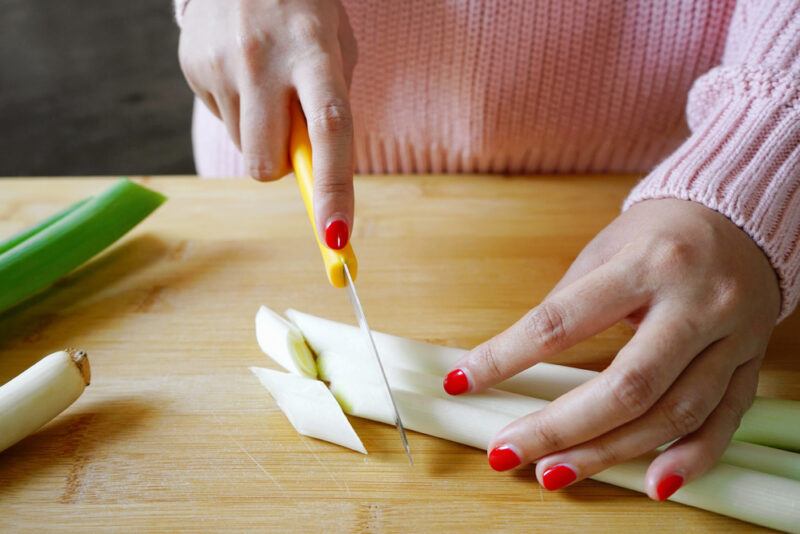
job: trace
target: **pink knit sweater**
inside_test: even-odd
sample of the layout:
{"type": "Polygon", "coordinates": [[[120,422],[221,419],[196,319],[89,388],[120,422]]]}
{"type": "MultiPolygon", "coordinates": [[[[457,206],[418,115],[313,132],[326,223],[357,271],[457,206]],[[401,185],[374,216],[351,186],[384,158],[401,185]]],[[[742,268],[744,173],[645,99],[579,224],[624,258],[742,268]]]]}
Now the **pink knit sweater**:
{"type": "MultiPolygon", "coordinates": [[[[782,317],[786,316],[800,300],[800,79],[800,0],[538,0],[464,0],[452,3],[439,0],[343,0],[359,44],[360,55],[351,90],[355,127],[356,171],[363,173],[610,173],[649,173],[632,191],[624,207],[649,198],[678,198],[696,201],[723,214],[749,234],[767,254],[779,277],[783,296],[782,317]]],[[[221,123],[200,104],[195,105],[193,136],[198,173],[205,176],[245,176],[242,160],[221,123]]],[[[178,21],[189,0],[175,0],[178,21]]]]}

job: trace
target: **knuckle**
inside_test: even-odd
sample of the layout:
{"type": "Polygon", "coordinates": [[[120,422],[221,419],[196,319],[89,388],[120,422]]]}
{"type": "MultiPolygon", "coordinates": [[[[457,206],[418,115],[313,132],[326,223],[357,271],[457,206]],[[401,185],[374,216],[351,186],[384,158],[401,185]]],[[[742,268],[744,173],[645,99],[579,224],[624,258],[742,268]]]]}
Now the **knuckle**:
{"type": "Polygon", "coordinates": [[[258,181],[273,181],[282,177],[284,173],[281,167],[271,162],[264,160],[251,160],[248,164],[249,175],[254,179],[258,181]]]}
{"type": "Polygon", "coordinates": [[[685,240],[672,237],[660,239],[657,243],[653,244],[650,249],[650,257],[654,259],[657,267],[664,269],[674,269],[692,265],[696,260],[697,255],[695,246],[685,240]]]}
{"type": "Polygon", "coordinates": [[[308,118],[310,128],[317,133],[333,135],[350,135],[353,128],[353,120],[350,108],[346,102],[339,100],[331,100],[331,101],[319,107],[312,112],[308,118]]]}
{"type": "Polygon", "coordinates": [[[596,444],[594,450],[595,455],[601,466],[606,467],[614,465],[621,462],[624,459],[618,450],[611,441],[603,439],[596,444]]]}
{"type": "Polygon", "coordinates": [[[247,34],[239,37],[238,44],[244,66],[245,72],[251,75],[261,72],[264,68],[266,55],[270,46],[271,41],[268,35],[247,34]]]}
{"type": "Polygon", "coordinates": [[[622,371],[611,372],[606,375],[607,386],[618,406],[627,416],[634,417],[642,414],[651,406],[655,399],[656,393],[653,383],[653,379],[645,372],[635,367],[631,367],[622,371]]]}
{"type": "Polygon", "coordinates": [[[723,412],[725,417],[731,421],[732,428],[738,428],[748,408],[750,403],[740,402],[734,402],[728,399],[723,399],[718,406],[718,409],[723,412]]]}
{"type": "Polygon", "coordinates": [[[524,330],[528,339],[533,343],[537,345],[547,352],[553,352],[558,350],[565,343],[567,336],[565,313],[560,306],[551,302],[545,302],[530,312],[524,320],[524,330]]]}
{"type": "Polygon", "coordinates": [[[701,415],[702,409],[702,403],[696,400],[679,398],[665,401],[662,412],[670,428],[675,436],[682,436],[690,433],[698,429],[702,424],[704,419],[701,415]]]}
{"type": "Polygon", "coordinates": [[[653,346],[653,350],[661,354],[675,354],[683,349],[684,344],[692,342],[702,336],[707,329],[708,320],[704,315],[696,314],[692,312],[670,323],[663,325],[661,332],[654,339],[653,346]]]}
{"type": "Polygon", "coordinates": [[[209,67],[215,74],[219,75],[225,72],[226,68],[227,61],[226,56],[224,52],[219,51],[212,53],[209,59],[209,67]]]}
{"type": "Polygon", "coordinates": [[[555,430],[555,426],[549,423],[546,419],[539,417],[535,422],[530,431],[531,437],[538,446],[543,450],[543,454],[547,454],[551,452],[560,451],[566,448],[566,444],[564,438],[555,430]]]}
{"type": "Polygon", "coordinates": [[[347,196],[351,194],[353,189],[352,185],[352,181],[327,178],[324,176],[320,176],[319,180],[315,184],[315,194],[327,196],[338,197],[347,196]]]}
{"type": "Polygon", "coordinates": [[[291,36],[294,41],[302,43],[317,43],[323,40],[326,32],[324,24],[316,18],[305,16],[301,16],[293,19],[289,24],[289,31],[291,36]]]}
{"type": "Polygon", "coordinates": [[[729,279],[720,283],[717,292],[716,301],[718,313],[723,316],[731,316],[743,306],[743,292],[740,281],[729,279]]]}
{"type": "Polygon", "coordinates": [[[503,377],[503,367],[495,349],[490,341],[481,345],[476,352],[475,356],[477,365],[488,373],[490,379],[499,379],[503,377]]]}

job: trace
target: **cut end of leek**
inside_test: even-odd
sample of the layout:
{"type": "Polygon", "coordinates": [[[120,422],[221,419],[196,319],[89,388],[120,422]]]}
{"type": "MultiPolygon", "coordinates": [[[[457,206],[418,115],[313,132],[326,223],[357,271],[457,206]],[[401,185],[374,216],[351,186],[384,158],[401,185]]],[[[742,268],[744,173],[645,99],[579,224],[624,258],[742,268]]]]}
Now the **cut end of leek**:
{"type": "Polygon", "coordinates": [[[86,387],[91,384],[91,369],[87,353],[79,349],[69,348],[65,350],[80,372],[86,387]]]}
{"type": "Polygon", "coordinates": [[[4,450],[37,430],[62,412],[80,397],[89,381],[89,363],[85,352],[77,350],[55,352],[44,358],[0,388],[0,451],[4,450]]]}
{"type": "Polygon", "coordinates": [[[317,367],[312,353],[307,345],[304,337],[297,327],[266,306],[261,306],[256,315],[255,321],[257,342],[262,351],[274,361],[289,372],[310,378],[317,378],[317,367]]]}

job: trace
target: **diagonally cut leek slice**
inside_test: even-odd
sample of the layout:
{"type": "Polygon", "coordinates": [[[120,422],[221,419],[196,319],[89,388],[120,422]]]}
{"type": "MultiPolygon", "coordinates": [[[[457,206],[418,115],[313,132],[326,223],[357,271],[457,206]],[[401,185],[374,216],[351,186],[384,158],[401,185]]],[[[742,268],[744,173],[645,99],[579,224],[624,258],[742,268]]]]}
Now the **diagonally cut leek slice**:
{"type": "Polygon", "coordinates": [[[340,445],[367,455],[366,449],[350,424],[333,395],[323,382],[308,378],[264,368],[250,367],[251,370],[270,393],[298,433],[340,445]]]}
{"type": "Polygon", "coordinates": [[[255,320],[257,341],[262,351],[286,370],[296,374],[310,378],[317,378],[317,370],[313,355],[308,347],[302,334],[294,325],[267,307],[261,306],[257,313],[255,320]]]}
{"type": "Polygon", "coordinates": [[[71,349],[54,353],[44,358],[0,388],[0,452],[36,431],[71,405],[83,392],[90,381],[90,368],[88,358],[83,351],[71,349]]]}
{"type": "MultiPolygon", "coordinates": [[[[745,415],[739,428],[735,435],[735,439],[792,451],[800,451],[800,402],[789,400],[758,397],[751,408],[745,415]]],[[[439,346],[373,331],[373,336],[384,365],[443,377],[467,351],[460,349],[439,346]]],[[[300,330],[311,348],[317,355],[328,353],[346,354],[349,359],[358,362],[357,366],[369,366],[372,359],[358,339],[359,330],[351,325],[332,321],[294,310],[289,310],[285,313],[300,330]]],[[[540,363],[495,386],[496,389],[546,400],[552,400],[596,376],[597,372],[552,364],[540,363]]]]}

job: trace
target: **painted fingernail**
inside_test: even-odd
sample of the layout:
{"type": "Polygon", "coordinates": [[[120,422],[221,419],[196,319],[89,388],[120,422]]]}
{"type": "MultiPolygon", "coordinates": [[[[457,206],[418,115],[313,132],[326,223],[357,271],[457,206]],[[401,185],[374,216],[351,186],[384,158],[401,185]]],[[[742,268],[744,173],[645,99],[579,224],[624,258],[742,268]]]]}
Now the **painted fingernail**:
{"type": "Polygon", "coordinates": [[[327,225],[325,231],[325,239],[328,247],[335,250],[340,250],[346,246],[349,238],[349,232],[347,223],[341,219],[333,219],[327,225]]]}
{"type": "Polygon", "coordinates": [[[488,457],[489,465],[496,471],[504,471],[512,469],[520,465],[521,460],[517,452],[510,445],[501,445],[491,450],[488,457]]]}
{"type": "Polygon", "coordinates": [[[577,476],[574,470],[568,466],[563,464],[559,464],[545,470],[542,476],[542,484],[546,489],[551,491],[560,489],[566,486],[576,480],[577,476]]]}
{"type": "Polygon", "coordinates": [[[666,477],[659,482],[656,488],[656,492],[660,502],[666,500],[676,492],[684,484],[684,479],[681,475],[673,474],[666,477]]]}
{"type": "Polygon", "coordinates": [[[443,387],[446,392],[451,395],[458,395],[467,392],[469,388],[469,381],[466,373],[461,369],[457,369],[452,371],[444,378],[443,387]]]}

